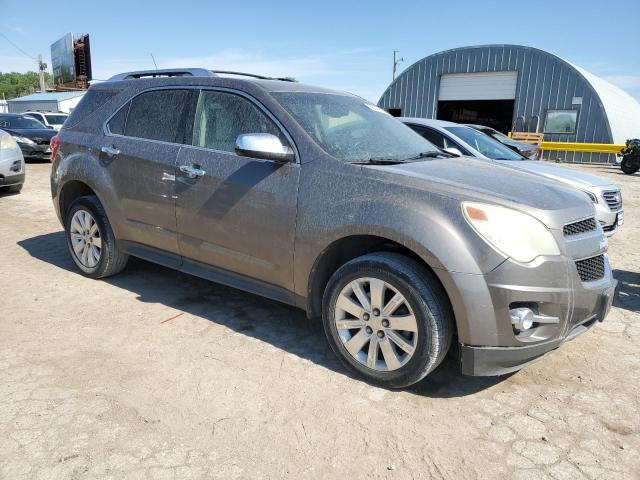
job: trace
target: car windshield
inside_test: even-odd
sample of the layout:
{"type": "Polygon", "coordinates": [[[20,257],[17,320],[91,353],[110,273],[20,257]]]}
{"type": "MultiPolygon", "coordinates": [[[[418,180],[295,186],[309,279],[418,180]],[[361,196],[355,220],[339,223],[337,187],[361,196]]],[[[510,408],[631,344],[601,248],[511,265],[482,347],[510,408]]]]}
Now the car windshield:
{"type": "Polygon", "coordinates": [[[23,116],[0,116],[0,127],[15,129],[46,129],[45,125],[35,119],[23,116]]]}
{"type": "Polygon", "coordinates": [[[356,97],[336,94],[293,92],[277,92],[272,95],[301,125],[310,136],[329,154],[337,159],[348,162],[364,162],[372,159],[407,160],[431,153],[442,153],[439,149],[383,110],[376,106],[356,97]]]}
{"type": "Polygon", "coordinates": [[[458,137],[486,157],[493,160],[508,160],[515,161],[526,160],[526,158],[485,134],[469,127],[461,126],[445,127],[444,128],[458,137]]]}
{"type": "Polygon", "coordinates": [[[58,115],[46,114],[45,117],[48,123],[52,125],[61,125],[64,123],[68,116],[66,115],[58,115]]]}

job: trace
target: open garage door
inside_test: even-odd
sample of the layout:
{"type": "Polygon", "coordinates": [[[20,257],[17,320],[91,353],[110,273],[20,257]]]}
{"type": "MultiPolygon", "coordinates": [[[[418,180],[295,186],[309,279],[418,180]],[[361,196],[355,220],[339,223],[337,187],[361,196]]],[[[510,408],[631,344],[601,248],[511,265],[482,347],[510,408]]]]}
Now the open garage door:
{"type": "Polygon", "coordinates": [[[505,71],[501,72],[493,72],[446,74],[441,76],[439,92],[437,118],[460,123],[472,123],[490,126],[505,133],[511,129],[513,118],[518,72],[514,71],[505,71]]]}

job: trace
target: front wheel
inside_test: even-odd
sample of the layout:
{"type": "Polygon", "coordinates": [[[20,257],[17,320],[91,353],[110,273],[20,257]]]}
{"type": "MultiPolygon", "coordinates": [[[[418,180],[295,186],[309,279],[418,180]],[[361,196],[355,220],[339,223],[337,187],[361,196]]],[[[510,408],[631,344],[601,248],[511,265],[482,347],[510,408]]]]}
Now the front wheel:
{"type": "Polygon", "coordinates": [[[626,174],[630,175],[636,173],[640,168],[640,166],[635,162],[634,162],[627,158],[624,158],[621,163],[621,170],[626,174]]]}
{"type": "Polygon", "coordinates": [[[73,260],[77,266],[85,276],[93,278],[101,278],[110,276],[118,273],[125,268],[128,258],[126,254],[122,252],[118,246],[112,229],[103,206],[95,196],[83,196],[73,202],[66,215],[65,233],[69,250],[73,260]]]}
{"type": "Polygon", "coordinates": [[[371,383],[388,388],[401,388],[416,383],[436,368],[444,358],[450,346],[454,327],[453,315],[445,292],[434,274],[415,261],[397,253],[374,253],[357,258],[347,263],[333,274],[325,291],[323,305],[323,324],[330,346],[347,368],[371,383]]]}

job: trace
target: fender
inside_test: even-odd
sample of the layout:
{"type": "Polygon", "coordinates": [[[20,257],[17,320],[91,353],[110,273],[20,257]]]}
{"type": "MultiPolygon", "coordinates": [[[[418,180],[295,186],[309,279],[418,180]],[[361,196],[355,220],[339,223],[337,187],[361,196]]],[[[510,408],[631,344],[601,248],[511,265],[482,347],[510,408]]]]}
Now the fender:
{"type": "Polygon", "coordinates": [[[61,147],[65,150],[58,153],[57,163],[52,170],[51,183],[52,197],[58,218],[62,221],[64,212],[62,212],[60,203],[62,190],[71,182],[77,181],[87,185],[95,194],[105,209],[116,237],[121,239],[126,238],[126,234],[123,230],[125,224],[124,215],[118,198],[117,191],[110,176],[104,171],[107,166],[100,158],[100,146],[96,145],[86,148],[76,150],[77,141],[74,137],[79,135],[85,137],[85,140],[95,136],[67,131],[62,131],[61,147]]]}

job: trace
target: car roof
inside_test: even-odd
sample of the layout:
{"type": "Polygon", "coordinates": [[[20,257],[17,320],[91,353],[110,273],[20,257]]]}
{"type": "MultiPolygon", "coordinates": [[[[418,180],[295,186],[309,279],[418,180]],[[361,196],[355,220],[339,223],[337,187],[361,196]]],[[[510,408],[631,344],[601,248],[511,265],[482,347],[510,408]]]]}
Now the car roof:
{"type": "Polygon", "coordinates": [[[0,113],[0,117],[12,117],[10,118],[22,117],[23,115],[24,114],[10,113],[0,113]]]}
{"type": "MultiPolygon", "coordinates": [[[[135,85],[144,89],[162,86],[236,86],[240,88],[249,85],[257,86],[270,93],[287,92],[319,93],[358,97],[349,93],[301,83],[294,81],[266,78],[255,78],[241,74],[222,73],[209,75],[200,74],[190,75],[158,76],[159,77],[146,76],[139,78],[132,77],[122,78],[124,74],[117,75],[104,82],[94,84],[91,88],[104,89],[117,86],[127,88],[135,85]]],[[[202,69],[195,69],[196,73],[205,71],[202,69]]]]}
{"type": "MultiPolygon", "coordinates": [[[[463,124],[466,126],[477,129],[486,129],[494,131],[498,131],[493,128],[485,125],[473,124],[463,124]]],[[[500,133],[499,131],[498,133],[500,133]]]]}
{"type": "Polygon", "coordinates": [[[465,126],[460,124],[452,122],[441,120],[420,118],[416,117],[398,117],[398,119],[404,123],[409,123],[431,127],[443,128],[449,126],[465,126]]]}
{"type": "Polygon", "coordinates": [[[66,115],[68,116],[69,114],[64,112],[60,112],[42,111],[25,111],[27,112],[23,112],[22,115],[27,114],[34,114],[51,115],[66,115]]]}

